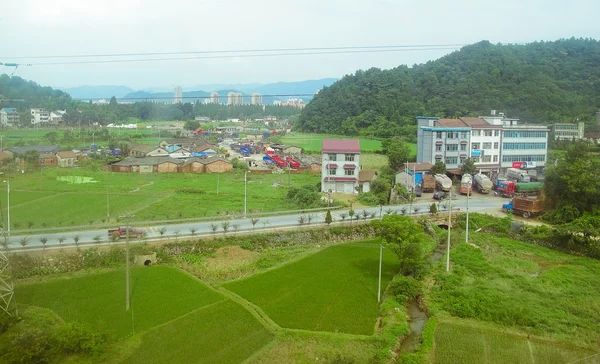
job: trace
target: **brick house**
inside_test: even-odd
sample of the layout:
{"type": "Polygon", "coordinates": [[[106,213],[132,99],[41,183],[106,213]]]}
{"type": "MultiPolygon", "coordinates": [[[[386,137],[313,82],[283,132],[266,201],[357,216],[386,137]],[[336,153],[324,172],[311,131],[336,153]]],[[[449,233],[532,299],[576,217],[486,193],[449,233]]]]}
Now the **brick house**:
{"type": "Polygon", "coordinates": [[[134,157],[144,157],[164,155],[169,155],[168,151],[163,148],[150,145],[142,144],[135,144],[131,143],[128,147],[129,156],[134,157]]]}
{"type": "Polygon", "coordinates": [[[184,160],[161,156],[159,157],[155,157],[135,158],[129,157],[121,161],[111,165],[111,170],[114,172],[148,173],[177,173],[180,165],[184,164],[184,160]]]}
{"type": "Polygon", "coordinates": [[[360,155],[360,145],[358,140],[323,140],[321,155],[322,159],[321,180],[321,192],[334,192],[355,194],[358,186],[358,178],[360,155]]]}
{"type": "Polygon", "coordinates": [[[72,151],[60,151],[56,153],[57,166],[62,167],[72,167],[74,166],[77,159],[77,158],[76,154],[72,151]]]}

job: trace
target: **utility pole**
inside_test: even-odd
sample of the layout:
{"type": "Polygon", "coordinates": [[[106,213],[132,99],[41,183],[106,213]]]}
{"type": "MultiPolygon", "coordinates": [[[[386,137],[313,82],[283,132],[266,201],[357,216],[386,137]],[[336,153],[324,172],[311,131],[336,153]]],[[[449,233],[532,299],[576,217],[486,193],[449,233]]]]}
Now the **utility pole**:
{"type": "Polygon", "coordinates": [[[248,217],[247,216],[247,171],[244,171],[244,218],[248,217]]]}
{"type": "Polygon", "coordinates": [[[130,219],[136,215],[128,215],[126,216],[121,216],[120,218],[126,220],[126,306],[125,308],[128,312],[130,308],[130,272],[129,249],[129,227],[130,219]]]}
{"type": "Polygon", "coordinates": [[[107,172],[107,176],[106,195],[106,200],[107,216],[106,221],[108,225],[110,222],[109,203],[109,190],[110,176],[110,172],[111,171],[107,172]]]}
{"type": "Polygon", "coordinates": [[[469,201],[470,195],[472,191],[472,183],[468,185],[467,196],[466,215],[466,233],[465,238],[466,243],[469,243],[469,201]]]}
{"type": "Polygon", "coordinates": [[[384,246],[380,245],[380,249],[379,266],[379,271],[378,290],[378,303],[382,302],[381,301],[381,286],[382,268],[382,255],[383,247],[384,246]]]}
{"type": "Polygon", "coordinates": [[[9,177],[7,174],[7,179],[3,182],[7,182],[7,224],[8,226],[6,231],[0,228],[0,232],[4,237],[4,244],[5,252],[0,250],[0,309],[5,312],[10,316],[14,315],[18,318],[18,311],[14,297],[14,285],[12,279],[12,273],[9,259],[10,255],[9,253],[10,235],[10,186],[9,177]]]}
{"type": "Polygon", "coordinates": [[[448,213],[448,226],[447,247],[447,254],[446,271],[448,272],[450,268],[450,252],[451,232],[451,213],[452,209],[451,198],[451,188],[450,187],[450,191],[448,197],[449,204],[448,213]]]}

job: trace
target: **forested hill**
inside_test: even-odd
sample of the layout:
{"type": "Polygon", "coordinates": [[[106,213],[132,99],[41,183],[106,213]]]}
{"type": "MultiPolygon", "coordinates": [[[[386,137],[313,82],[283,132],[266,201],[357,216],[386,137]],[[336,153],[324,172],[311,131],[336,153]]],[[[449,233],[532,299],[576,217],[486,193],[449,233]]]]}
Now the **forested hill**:
{"type": "Polygon", "coordinates": [[[0,108],[5,107],[17,107],[21,109],[32,107],[44,107],[51,110],[64,109],[68,107],[72,104],[72,100],[69,94],[62,91],[40,85],[32,81],[28,81],[16,76],[11,77],[5,74],[0,74],[0,108]],[[22,101],[9,101],[11,100],[24,100],[22,101]]]}
{"type": "Polygon", "coordinates": [[[298,130],[352,135],[363,134],[384,137],[413,133],[416,115],[451,117],[487,115],[491,109],[496,109],[527,122],[544,123],[577,119],[591,121],[600,105],[600,41],[584,39],[569,39],[552,42],[539,42],[522,45],[494,45],[486,41],[467,46],[437,60],[411,67],[403,66],[388,70],[371,69],[346,76],[329,87],[323,89],[304,109],[296,126],[298,130]]]}

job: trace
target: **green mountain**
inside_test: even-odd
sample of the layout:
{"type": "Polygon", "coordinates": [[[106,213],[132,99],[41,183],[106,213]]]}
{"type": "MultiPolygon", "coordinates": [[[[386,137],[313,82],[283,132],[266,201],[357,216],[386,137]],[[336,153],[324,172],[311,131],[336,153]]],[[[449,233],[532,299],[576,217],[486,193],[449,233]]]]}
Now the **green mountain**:
{"type": "Polygon", "coordinates": [[[437,60],[409,67],[405,65],[388,70],[374,68],[345,76],[329,87],[324,88],[304,109],[296,126],[297,130],[352,135],[364,134],[384,137],[415,134],[415,115],[450,117],[487,115],[492,108],[530,123],[546,123],[578,119],[591,121],[600,105],[600,42],[590,39],[563,39],[553,42],[538,42],[521,45],[495,45],[485,41],[470,45],[437,60]]]}
{"type": "Polygon", "coordinates": [[[0,77],[0,108],[7,107],[15,107],[22,111],[31,107],[43,107],[52,110],[69,108],[73,102],[69,94],[62,91],[40,85],[32,81],[28,81],[16,76],[9,76],[3,73],[0,77]]]}

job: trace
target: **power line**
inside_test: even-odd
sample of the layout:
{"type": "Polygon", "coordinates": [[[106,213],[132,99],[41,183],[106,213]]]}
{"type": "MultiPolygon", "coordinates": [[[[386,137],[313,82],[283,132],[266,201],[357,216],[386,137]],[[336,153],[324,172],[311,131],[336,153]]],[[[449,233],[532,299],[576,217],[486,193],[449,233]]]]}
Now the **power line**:
{"type": "Polygon", "coordinates": [[[364,46],[350,46],[328,47],[289,48],[255,49],[227,50],[193,51],[161,52],[131,53],[118,53],[96,54],[61,55],[27,56],[3,56],[3,58],[10,59],[39,59],[62,58],[80,58],[103,57],[119,57],[142,56],[173,55],[206,54],[233,53],[268,52],[290,52],[313,51],[338,50],[371,49],[408,48],[457,47],[461,47],[468,44],[430,44],[426,45],[386,45],[364,46]]]}
{"type": "Polygon", "coordinates": [[[186,57],[151,58],[130,59],[110,60],[71,61],[65,62],[44,62],[38,63],[16,64],[22,66],[38,66],[61,65],[88,64],[123,63],[134,63],[143,62],[166,61],[190,60],[207,59],[240,58],[268,57],[283,56],[295,56],[316,55],[339,54],[372,53],[403,52],[410,51],[454,50],[459,47],[432,47],[428,48],[412,48],[390,49],[362,50],[329,51],[317,52],[274,53],[252,54],[226,55],[210,56],[186,57]]]}
{"type": "MultiPolygon", "coordinates": [[[[168,96],[170,97],[164,96],[166,97],[133,97],[115,98],[118,100],[173,100],[173,96],[168,96]]],[[[265,97],[311,97],[315,94],[270,94],[268,95],[260,95],[264,98],[265,97]]],[[[186,99],[210,99],[212,96],[183,96],[179,98],[186,99]]],[[[253,95],[242,95],[243,98],[251,98],[253,95]]],[[[219,98],[224,98],[229,97],[226,95],[219,95],[219,98]]]]}

